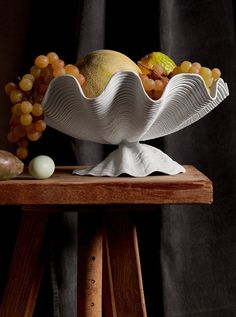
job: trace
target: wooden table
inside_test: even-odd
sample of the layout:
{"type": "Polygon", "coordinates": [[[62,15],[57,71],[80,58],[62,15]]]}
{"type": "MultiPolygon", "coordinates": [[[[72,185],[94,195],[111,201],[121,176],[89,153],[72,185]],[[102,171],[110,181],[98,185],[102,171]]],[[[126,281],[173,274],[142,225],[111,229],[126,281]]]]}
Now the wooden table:
{"type": "Polygon", "coordinates": [[[50,179],[42,180],[35,180],[26,172],[15,179],[0,182],[0,205],[21,205],[23,212],[21,223],[13,255],[7,283],[0,309],[0,317],[32,317],[43,272],[45,255],[42,254],[42,246],[49,217],[51,212],[67,211],[74,210],[86,214],[86,210],[93,210],[94,222],[85,218],[79,225],[78,270],[78,317],[102,317],[102,308],[105,317],[147,317],[138,245],[138,238],[135,224],[128,217],[130,211],[134,212],[140,206],[152,207],[158,204],[211,204],[213,199],[212,183],[206,176],[192,166],[185,166],[186,173],[173,176],[162,175],[139,178],[127,177],[97,177],[72,175],[71,171],[79,166],[67,167],[57,167],[55,173],[50,179]]]}

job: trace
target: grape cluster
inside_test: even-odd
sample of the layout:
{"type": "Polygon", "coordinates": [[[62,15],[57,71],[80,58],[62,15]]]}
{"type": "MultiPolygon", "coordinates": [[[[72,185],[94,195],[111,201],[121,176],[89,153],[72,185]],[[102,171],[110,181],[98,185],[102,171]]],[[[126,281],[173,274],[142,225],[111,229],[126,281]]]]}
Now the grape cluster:
{"type": "Polygon", "coordinates": [[[210,91],[211,87],[212,87],[213,83],[221,77],[221,72],[219,68],[215,68],[211,69],[207,67],[203,67],[200,63],[196,62],[192,63],[189,61],[183,61],[179,66],[175,66],[173,70],[168,74],[162,66],[158,64],[151,66],[147,59],[138,64],[142,72],[140,76],[144,89],[149,96],[151,98],[155,100],[159,99],[162,95],[165,88],[171,78],[176,75],[182,73],[186,73],[199,74],[203,79],[208,90],[210,91]]]}
{"type": "Polygon", "coordinates": [[[50,82],[54,78],[66,74],[73,75],[79,82],[81,86],[84,84],[85,80],[84,76],[80,73],[78,67],[72,64],[67,64],[54,52],[50,52],[46,55],[40,55],[35,58],[34,63],[29,72],[20,78],[17,82],[8,82],[5,86],[5,93],[9,96],[12,106],[11,105],[10,129],[7,138],[10,143],[17,144],[16,155],[19,159],[25,159],[28,155],[28,149],[29,141],[37,141],[41,137],[43,132],[46,128],[42,103],[43,98],[50,82]]]}
{"type": "Polygon", "coordinates": [[[182,62],[179,66],[176,66],[170,75],[172,76],[176,75],[180,73],[186,73],[199,74],[203,79],[205,83],[207,88],[210,90],[214,82],[220,78],[221,76],[221,72],[219,68],[215,68],[211,69],[207,67],[202,66],[199,62],[195,62],[193,63],[187,60],[182,62]]]}
{"type": "Polygon", "coordinates": [[[140,63],[138,64],[142,71],[142,74],[140,74],[140,78],[142,82],[144,89],[149,96],[151,98],[155,100],[159,99],[161,96],[165,88],[168,83],[170,78],[164,70],[162,66],[158,64],[156,64],[152,67],[148,66],[149,65],[142,63],[143,64],[140,63]]]}

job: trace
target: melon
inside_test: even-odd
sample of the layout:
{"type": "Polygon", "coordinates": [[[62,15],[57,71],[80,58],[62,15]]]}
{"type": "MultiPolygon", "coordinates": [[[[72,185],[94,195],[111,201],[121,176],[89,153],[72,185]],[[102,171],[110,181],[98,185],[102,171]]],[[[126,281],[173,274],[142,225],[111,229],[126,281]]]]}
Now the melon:
{"type": "Polygon", "coordinates": [[[120,71],[131,71],[137,74],[141,74],[141,71],[137,64],[124,54],[113,50],[96,50],[91,52],[86,56],[81,58],[77,61],[76,65],[79,69],[80,73],[85,76],[85,82],[82,86],[82,89],[86,97],[93,98],[97,97],[101,94],[108,83],[112,75],[120,71]]]}

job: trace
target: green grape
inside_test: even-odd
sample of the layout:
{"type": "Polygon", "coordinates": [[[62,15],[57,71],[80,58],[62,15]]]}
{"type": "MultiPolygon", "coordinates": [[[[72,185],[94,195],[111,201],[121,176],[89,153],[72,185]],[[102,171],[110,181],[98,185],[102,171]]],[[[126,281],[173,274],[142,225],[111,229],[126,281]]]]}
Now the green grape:
{"type": "Polygon", "coordinates": [[[19,83],[19,88],[20,86],[21,90],[27,92],[31,90],[33,86],[33,84],[32,80],[31,80],[27,78],[23,78],[19,83]]]}
{"type": "Polygon", "coordinates": [[[23,97],[23,93],[19,90],[17,89],[15,89],[11,91],[10,95],[10,99],[13,104],[21,102],[23,97]]]}
{"type": "Polygon", "coordinates": [[[212,71],[212,76],[214,80],[218,80],[220,78],[221,74],[221,72],[219,68],[213,68],[212,71]]]}
{"type": "Polygon", "coordinates": [[[189,69],[192,67],[192,63],[189,61],[183,61],[180,65],[181,71],[184,73],[188,73],[189,69]]]}
{"type": "Polygon", "coordinates": [[[37,56],[34,62],[37,67],[40,68],[44,68],[48,66],[49,62],[49,60],[47,56],[43,55],[38,55],[40,56],[37,56]]]}
{"type": "Polygon", "coordinates": [[[24,113],[30,113],[32,110],[32,104],[28,101],[22,101],[21,104],[20,108],[23,114],[24,113]]]}
{"type": "Polygon", "coordinates": [[[28,113],[24,114],[23,113],[20,117],[20,122],[23,126],[27,126],[31,124],[33,120],[32,115],[28,113]]]}

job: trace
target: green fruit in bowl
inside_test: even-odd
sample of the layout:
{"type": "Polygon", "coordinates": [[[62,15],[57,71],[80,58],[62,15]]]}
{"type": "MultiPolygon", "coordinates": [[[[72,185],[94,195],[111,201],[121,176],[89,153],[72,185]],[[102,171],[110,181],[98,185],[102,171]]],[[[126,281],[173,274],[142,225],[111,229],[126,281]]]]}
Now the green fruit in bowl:
{"type": "Polygon", "coordinates": [[[84,93],[86,97],[94,98],[100,95],[109,81],[113,74],[120,71],[132,71],[138,74],[142,73],[137,64],[131,60],[128,56],[119,52],[111,50],[103,50],[99,50],[93,51],[84,57],[83,57],[77,61],[76,65],[79,69],[80,73],[85,76],[85,82],[82,87],[84,93]]]}
{"type": "Polygon", "coordinates": [[[138,63],[141,67],[141,69],[144,68],[144,72],[145,72],[145,68],[149,68],[150,71],[152,69],[154,65],[160,65],[168,76],[170,72],[171,73],[176,66],[175,62],[168,56],[165,54],[161,52],[153,52],[151,53],[150,53],[141,58],[141,59],[138,63]]]}

